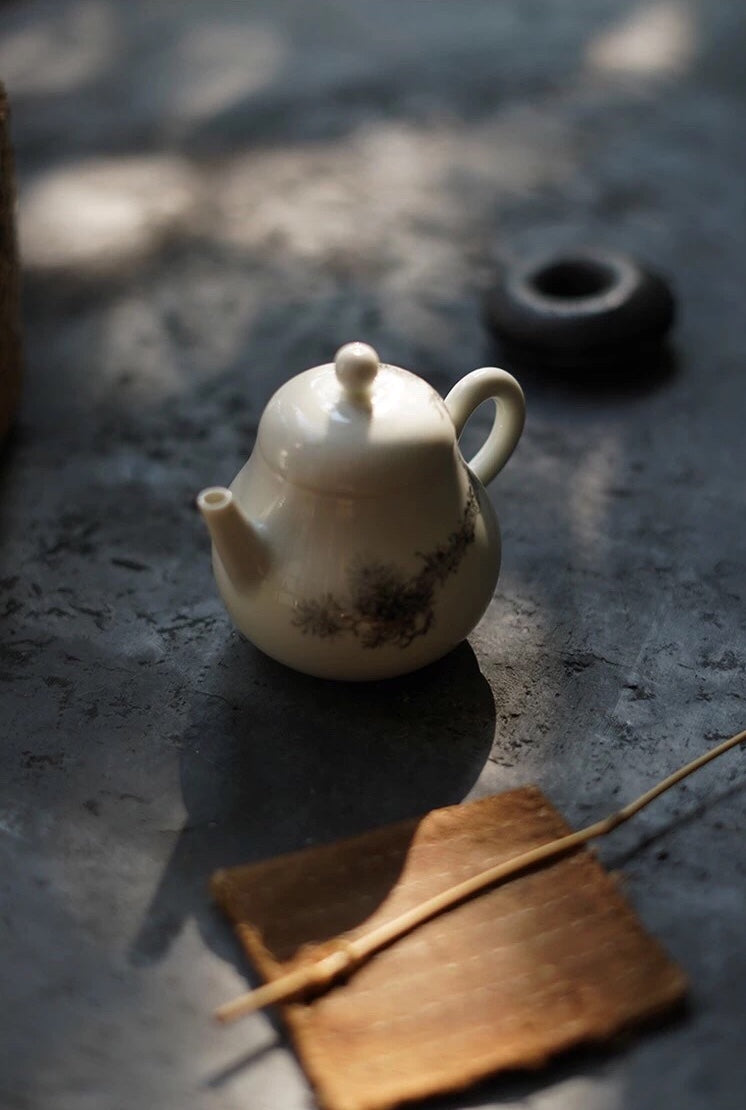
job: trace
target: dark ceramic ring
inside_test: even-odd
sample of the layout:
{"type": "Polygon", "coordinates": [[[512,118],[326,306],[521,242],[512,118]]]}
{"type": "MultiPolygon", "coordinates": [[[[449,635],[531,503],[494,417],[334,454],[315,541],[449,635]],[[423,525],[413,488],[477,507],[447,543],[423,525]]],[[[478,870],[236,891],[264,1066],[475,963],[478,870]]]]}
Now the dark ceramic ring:
{"type": "Polygon", "coordinates": [[[584,371],[624,364],[647,363],[657,352],[674,319],[674,299],[668,284],[656,273],[627,256],[597,249],[543,257],[505,270],[486,299],[487,319],[513,362],[584,371]]]}

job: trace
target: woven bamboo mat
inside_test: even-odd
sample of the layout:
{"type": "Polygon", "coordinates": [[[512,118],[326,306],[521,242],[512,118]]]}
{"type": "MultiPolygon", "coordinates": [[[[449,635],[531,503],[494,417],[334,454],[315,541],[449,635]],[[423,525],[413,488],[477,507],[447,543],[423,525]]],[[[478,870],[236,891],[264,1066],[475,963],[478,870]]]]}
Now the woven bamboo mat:
{"type": "MultiPolygon", "coordinates": [[[[490,890],[427,923],[378,954],[344,983],[312,1002],[287,1004],[281,1010],[299,1057],[322,1106],[330,1110],[382,1110],[412,1099],[461,1088],[501,1069],[538,1067],[558,1052],[584,1042],[601,1042],[674,1006],[685,994],[685,977],[647,933],[609,875],[586,849],[578,851],[490,890]]],[[[215,874],[213,894],[235,925],[249,958],[268,980],[333,947],[339,938],[352,938],[476,872],[570,830],[537,788],[530,787],[445,809],[347,840],[215,874]]]]}

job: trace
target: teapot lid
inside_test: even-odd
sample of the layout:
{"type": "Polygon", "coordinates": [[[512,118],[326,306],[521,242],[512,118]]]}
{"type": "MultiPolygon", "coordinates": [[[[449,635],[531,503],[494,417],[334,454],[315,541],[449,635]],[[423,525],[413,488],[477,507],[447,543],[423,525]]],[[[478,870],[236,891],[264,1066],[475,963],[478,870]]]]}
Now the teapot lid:
{"type": "Polygon", "coordinates": [[[268,465],[292,483],[321,492],[350,496],[379,494],[412,483],[453,462],[456,437],[453,422],[441,396],[420,377],[401,368],[381,363],[374,348],[356,341],[340,348],[334,362],[311,368],[288,381],[272,397],[260,421],[256,445],[268,465]]]}

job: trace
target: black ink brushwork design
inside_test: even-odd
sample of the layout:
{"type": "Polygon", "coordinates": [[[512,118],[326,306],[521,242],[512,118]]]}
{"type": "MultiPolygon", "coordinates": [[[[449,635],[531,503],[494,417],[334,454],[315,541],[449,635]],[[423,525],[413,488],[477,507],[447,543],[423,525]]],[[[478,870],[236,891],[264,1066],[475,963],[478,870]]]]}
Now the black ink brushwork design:
{"type": "Polygon", "coordinates": [[[471,488],[459,526],[443,542],[428,553],[416,552],[423,565],[417,574],[407,577],[394,564],[375,562],[361,562],[353,566],[348,575],[349,599],[343,602],[331,593],[299,603],[292,623],[306,634],[328,639],[349,631],[368,649],[392,644],[405,649],[418,637],[426,634],[433,624],[435,591],[457,570],[468,548],[474,541],[478,504],[474,492],[471,488]]]}

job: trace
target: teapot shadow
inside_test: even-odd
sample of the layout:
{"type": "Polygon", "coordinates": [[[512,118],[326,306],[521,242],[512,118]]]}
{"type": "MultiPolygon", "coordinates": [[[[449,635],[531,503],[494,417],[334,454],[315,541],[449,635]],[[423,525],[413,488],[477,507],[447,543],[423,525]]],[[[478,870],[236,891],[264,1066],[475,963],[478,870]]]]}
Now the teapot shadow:
{"type": "MultiPolygon", "coordinates": [[[[319,843],[328,842],[463,800],[475,783],[489,755],[494,738],[495,708],[492,691],[466,641],[444,658],[412,674],[376,683],[340,683],[311,678],[276,664],[234,633],[218,658],[209,683],[210,691],[194,694],[183,742],[180,769],[182,794],[187,816],[131,948],[130,957],[134,963],[154,963],[164,956],[187,919],[194,918],[208,946],[234,963],[240,958],[229,928],[209,900],[208,878],[218,868],[257,861],[319,843]]],[[[365,916],[388,894],[405,859],[383,874],[365,916]]]]}

